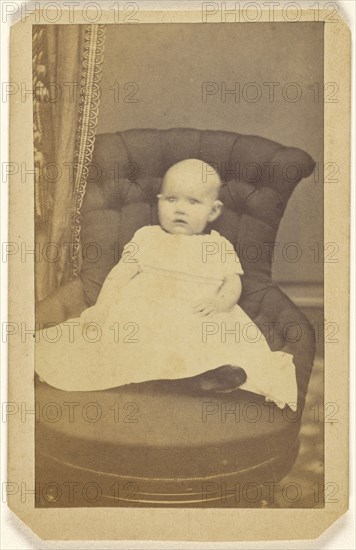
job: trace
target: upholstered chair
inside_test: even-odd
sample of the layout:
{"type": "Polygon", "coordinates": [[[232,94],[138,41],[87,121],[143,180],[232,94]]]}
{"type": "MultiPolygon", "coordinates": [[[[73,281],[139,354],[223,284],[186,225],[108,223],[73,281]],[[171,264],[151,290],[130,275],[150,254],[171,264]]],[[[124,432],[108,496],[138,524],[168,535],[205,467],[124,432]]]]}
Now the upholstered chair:
{"type": "Polygon", "coordinates": [[[272,350],[284,350],[292,354],[297,373],[298,401],[296,414],[288,406],[283,410],[259,396],[242,390],[236,390],[228,394],[192,391],[188,380],[159,380],[93,392],[64,392],[51,387],[36,378],[36,401],[43,405],[49,402],[60,404],[75,402],[77,414],[71,421],[66,413],[56,422],[39,421],[36,426],[36,478],[43,487],[49,481],[97,482],[101,489],[100,499],[92,501],[79,492],[71,503],[66,496],[40,495],[38,506],[173,506],[260,506],[261,497],[249,501],[248,496],[226,491],[228,487],[252,483],[259,487],[268,482],[280,481],[291,468],[297,454],[300,423],[315,353],[314,334],[308,319],[274,283],[271,277],[273,247],[280,222],[290,197],[299,181],[313,173],[314,162],[307,152],[260,137],[220,131],[206,131],[184,128],[170,130],[136,129],[97,136],[93,159],[81,212],[81,242],[83,253],[78,277],[64,284],[36,306],[36,321],[43,327],[79,316],[82,311],[95,303],[106,276],[119,259],[124,246],[141,226],[157,223],[157,197],[164,173],[174,163],[187,158],[201,159],[218,169],[223,182],[220,198],[224,204],[223,213],[211,226],[233,243],[243,266],[242,285],[243,289],[239,304],[263,332],[272,350]],[[101,414],[99,421],[88,421],[89,402],[101,414]]]}

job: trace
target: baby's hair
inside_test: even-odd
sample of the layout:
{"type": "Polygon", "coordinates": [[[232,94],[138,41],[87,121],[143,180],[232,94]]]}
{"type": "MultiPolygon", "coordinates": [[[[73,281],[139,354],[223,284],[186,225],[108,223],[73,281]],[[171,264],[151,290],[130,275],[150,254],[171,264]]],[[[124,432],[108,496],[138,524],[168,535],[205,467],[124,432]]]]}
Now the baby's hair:
{"type": "Polygon", "coordinates": [[[193,158],[189,158],[179,162],[171,166],[166,172],[163,178],[161,189],[163,190],[168,177],[172,177],[179,174],[183,176],[186,173],[190,177],[200,178],[200,181],[210,186],[213,193],[214,191],[214,199],[218,198],[222,183],[218,172],[209,164],[201,160],[193,158]]]}

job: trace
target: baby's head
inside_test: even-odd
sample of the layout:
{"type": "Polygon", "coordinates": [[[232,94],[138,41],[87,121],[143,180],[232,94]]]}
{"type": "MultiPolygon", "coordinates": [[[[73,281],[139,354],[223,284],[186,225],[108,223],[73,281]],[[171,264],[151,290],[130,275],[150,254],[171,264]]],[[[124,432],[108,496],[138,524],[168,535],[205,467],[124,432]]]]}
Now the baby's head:
{"type": "Polygon", "coordinates": [[[159,201],[158,213],[161,226],[164,230],[170,233],[178,233],[190,235],[202,233],[207,225],[217,219],[221,212],[222,204],[218,199],[221,183],[218,173],[209,165],[201,160],[193,159],[187,159],[170,167],[163,178],[161,194],[158,195],[159,201]]]}

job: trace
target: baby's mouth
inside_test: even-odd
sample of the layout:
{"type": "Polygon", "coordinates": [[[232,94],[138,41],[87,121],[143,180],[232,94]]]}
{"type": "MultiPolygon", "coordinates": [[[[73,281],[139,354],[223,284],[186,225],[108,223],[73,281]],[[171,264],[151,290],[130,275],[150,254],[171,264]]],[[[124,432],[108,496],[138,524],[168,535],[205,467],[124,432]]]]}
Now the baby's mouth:
{"type": "Polygon", "coordinates": [[[176,219],[175,218],[174,223],[177,224],[187,225],[187,222],[185,220],[181,219],[176,219]]]}

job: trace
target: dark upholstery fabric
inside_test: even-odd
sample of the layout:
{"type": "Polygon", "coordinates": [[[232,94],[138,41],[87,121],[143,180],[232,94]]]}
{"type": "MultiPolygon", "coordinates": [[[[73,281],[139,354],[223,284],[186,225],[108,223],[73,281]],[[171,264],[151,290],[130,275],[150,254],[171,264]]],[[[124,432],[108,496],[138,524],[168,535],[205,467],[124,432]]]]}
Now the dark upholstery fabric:
{"type": "Polygon", "coordinates": [[[88,231],[82,235],[84,250],[88,250],[86,242],[91,241],[104,246],[103,257],[98,266],[90,259],[84,258],[81,276],[88,305],[95,303],[102,281],[118,259],[113,254],[111,263],[105,250],[114,246],[114,239],[118,240],[120,253],[127,241],[141,225],[156,223],[154,210],[163,175],[171,165],[181,160],[194,157],[206,161],[218,170],[224,183],[220,194],[225,207],[223,214],[212,226],[233,243],[240,257],[246,276],[258,274],[270,282],[271,272],[271,250],[279,224],[292,191],[301,178],[310,175],[315,164],[308,154],[298,149],[285,147],[275,142],[256,136],[246,136],[227,132],[207,131],[179,128],[170,130],[133,130],[97,136],[91,171],[82,210],[83,226],[88,227],[88,231]],[[107,212],[107,226],[99,229],[101,212],[107,212]],[[116,227],[111,209],[120,211],[125,223],[118,217],[116,227]],[[151,211],[144,206],[151,206],[151,211]]]}

